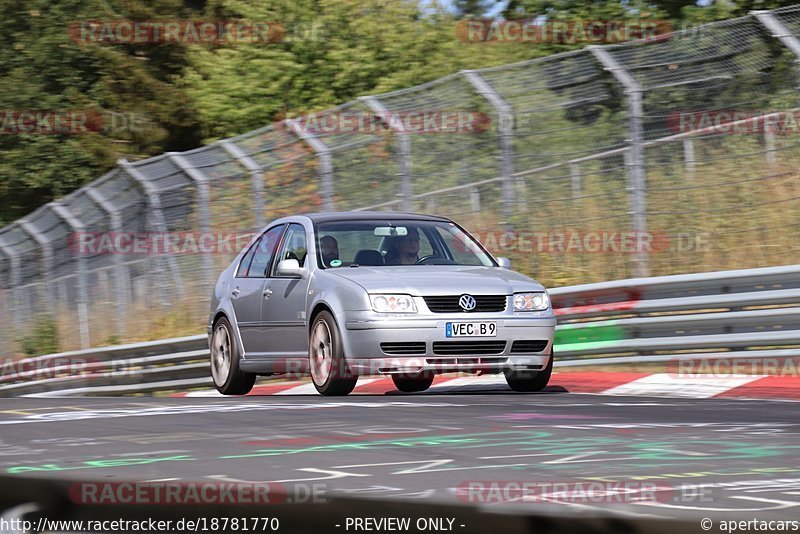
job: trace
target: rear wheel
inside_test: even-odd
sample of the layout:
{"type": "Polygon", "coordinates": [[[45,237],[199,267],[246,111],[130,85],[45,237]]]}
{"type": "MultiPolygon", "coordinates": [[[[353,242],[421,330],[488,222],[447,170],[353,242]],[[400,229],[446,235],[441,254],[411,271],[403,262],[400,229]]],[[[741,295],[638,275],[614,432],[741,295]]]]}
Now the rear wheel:
{"type": "Polygon", "coordinates": [[[327,311],[322,311],[315,316],[310,332],[309,349],[309,364],[313,384],[319,393],[326,396],[341,396],[349,394],[355,387],[358,377],[353,375],[347,365],[345,358],[339,330],[333,315],[327,311]]]}
{"type": "Polygon", "coordinates": [[[426,373],[413,376],[403,376],[393,375],[392,379],[396,388],[402,392],[419,392],[427,390],[431,386],[434,379],[434,375],[429,373],[426,373]]]}
{"type": "Polygon", "coordinates": [[[247,373],[240,370],[239,363],[241,353],[229,322],[226,318],[222,317],[215,323],[210,347],[211,369],[212,378],[216,388],[221,393],[227,395],[243,395],[251,391],[256,378],[255,374],[247,373]]]}
{"type": "Polygon", "coordinates": [[[551,377],[553,364],[553,354],[551,350],[550,357],[548,363],[544,369],[540,371],[508,371],[505,373],[506,381],[511,389],[518,392],[535,392],[543,390],[547,385],[551,377]]]}

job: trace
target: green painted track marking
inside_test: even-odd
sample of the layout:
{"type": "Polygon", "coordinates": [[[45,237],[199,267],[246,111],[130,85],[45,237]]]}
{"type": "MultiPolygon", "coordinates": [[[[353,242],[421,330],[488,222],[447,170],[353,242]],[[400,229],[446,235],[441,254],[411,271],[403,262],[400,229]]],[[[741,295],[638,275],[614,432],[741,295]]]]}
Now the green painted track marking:
{"type": "Polygon", "coordinates": [[[612,346],[617,342],[627,338],[625,328],[619,325],[614,320],[593,324],[570,324],[558,326],[555,332],[554,342],[556,354],[560,348],[568,350],[590,350],[612,346]]]}

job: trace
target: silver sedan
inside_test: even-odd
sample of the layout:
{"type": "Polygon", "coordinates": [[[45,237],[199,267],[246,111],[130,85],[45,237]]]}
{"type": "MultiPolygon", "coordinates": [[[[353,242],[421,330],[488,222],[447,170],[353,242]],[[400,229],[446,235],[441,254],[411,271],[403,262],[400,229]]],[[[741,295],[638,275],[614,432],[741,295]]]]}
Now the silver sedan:
{"type": "Polygon", "coordinates": [[[380,212],[344,212],[284,217],[266,226],[221,274],[213,291],[208,326],[212,379],[222,394],[244,394],[250,391],[258,375],[309,373],[316,388],[322,395],[346,395],[352,391],[360,375],[390,375],[399,391],[412,392],[427,390],[438,372],[503,373],[513,391],[539,391],[547,385],[552,371],[552,347],[556,322],[546,290],[534,280],[511,270],[506,258],[495,259],[471,235],[451,220],[437,216],[380,212]]]}

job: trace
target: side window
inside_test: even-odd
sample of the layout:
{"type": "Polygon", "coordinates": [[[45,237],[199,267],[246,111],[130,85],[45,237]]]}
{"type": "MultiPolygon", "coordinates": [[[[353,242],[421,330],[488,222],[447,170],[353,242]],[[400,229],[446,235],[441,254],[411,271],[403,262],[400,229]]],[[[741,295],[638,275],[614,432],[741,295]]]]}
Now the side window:
{"type": "Polygon", "coordinates": [[[287,259],[296,259],[301,267],[303,268],[307,253],[307,243],[305,229],[302,225],[294,223],[288,227],[278,258],[273,267],[272,276],[275,276],[278,262],[287,259]]]}
{"type": "Polygon", "coordinates": [[[272,228],[265,232],[259,240],[255,243],[242,262],[237,276],[252,278],[258,278],[265,277],[266,270],[272,258],[278,242],[285,226],[281,225],[272,228]],[[247,265],[246,262],[248,257],[252,258],[247,265]]]}
{"type": "Polygon", "coordinates": [[[246,276],[253,256],[255,252],[258,245],[257,241],[247,252],[244,256],[237,270],[236,277],[242,277],[246,276]]]}

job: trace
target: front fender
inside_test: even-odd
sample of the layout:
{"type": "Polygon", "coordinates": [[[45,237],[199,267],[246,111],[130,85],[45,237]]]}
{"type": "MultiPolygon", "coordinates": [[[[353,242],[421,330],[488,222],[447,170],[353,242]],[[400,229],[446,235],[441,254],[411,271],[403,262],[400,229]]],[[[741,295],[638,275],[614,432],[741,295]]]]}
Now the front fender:
{"type": "Polygon", "coordinates": [[[309,286],[309,291],[307,303],[308,325],[309,332],[312,325],[313,314],[322,306],[329,308],[337,322],[345,351],[348,355],[349,345],[345,323],[348,312],[359,311],[365,311],[371,309],[367,292],[363,287],[349,280],[320,273],[320,276],[315,276],[309,286]]]}

